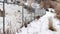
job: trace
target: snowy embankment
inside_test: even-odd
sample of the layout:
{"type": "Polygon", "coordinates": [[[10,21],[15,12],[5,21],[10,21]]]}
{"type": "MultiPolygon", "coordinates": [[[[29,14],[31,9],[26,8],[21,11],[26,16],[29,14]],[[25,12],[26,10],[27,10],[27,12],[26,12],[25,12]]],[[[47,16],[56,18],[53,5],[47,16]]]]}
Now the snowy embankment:
{"type": "Polygon", "coordinates": [[[30,24],[29,23],[27,28],[24,27],[19,30],[16,34],[60,34],[60,25],[57,24],[60,24],[59,21],[59,19],[58,21],[55,17],[54,19],[55,14],[50,12],[51,11],[47,12],[46,13],[46,14],[38,20],[36,20],[32,21],[30,24]],[[53,25],[56,29],[58,31],[52,31],[48,29],[49,25],[48,27],[49,21],[48,19],[52,19],[53,21],[53,25]]]}
{"type": "MultiPolygon", "coordinates": [[[[6,29],[6,34],[10,33],[9,34],[59,34],[60,31],[60,26],[56,24],[59,24],[59,20],[56,19],[54,18],[54,14],[50,12],[46,12],[46,14],[38,20],[35,19],[35,20],[32,19],[33,20],[30,24],[28,24],[28,27],[26,28],[24,26],[22,28],[19,27],[22,25],[22,6],[14,5],[14,4],[5,4],[6,7],[5,7],[5,10],[6,12],[5,12],[5,29],[6,29]],[[48,20],[49,18],[52,18],[54,24],[54,27],[57,29],[57,32],[54,32],[48,29],[48,20]]],[[[26,10],[26,9],[24,9],[24,18],[26,18],[26,20],[30,21],[31,19],[30,18],[31,18],[31,14],[28,13],[26,10]]],[[[2,19],[0,20],[1,22],[0,21],[1,25],[0,25],[1,27],[0,28],[1,30],[0,30],[2,33],[3,29],[2,29],[3,28],[3,23],[1,23],[3,20],[2,17],[0,17],[2,19]]],[[[34,17],[32,17],[33,19],[34,17]]],[[[41,10],[42,11],[42,10],[41,10]]],[[[40,14],[40,13],[39,13],[40,14]]]]}

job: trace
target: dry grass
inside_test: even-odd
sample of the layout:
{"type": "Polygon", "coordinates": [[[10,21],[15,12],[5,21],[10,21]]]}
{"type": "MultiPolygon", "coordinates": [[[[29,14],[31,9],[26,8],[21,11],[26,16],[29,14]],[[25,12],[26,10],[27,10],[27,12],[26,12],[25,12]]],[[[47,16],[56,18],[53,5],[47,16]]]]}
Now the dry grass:
{"type": "Polygon", "coordinates": [[[56,17],[59,21],[60,19],[60,11],[58,12],[57,10],[55,18],[56,17]]]}
{"type": "Polygon", "coordinates": [[[5,34],[16,34],[17,31],[13,28],[7,27],[9,28],[5,29],[5,31],[6,29],[5,34]]]}
{"type": "Polygon", "coordinates": [[[41,8],[46,8],[44,9],[51,8],[55,9],[56,17],[58,19],[60,19],[60,0],[52,0],[44,1],[42,0],[40,4],[41,4],[41,8]]]}
{"type": "Polygon", "coordinates": [[[57,3],[57,6],[55,8],[56,18],[60,20],[60,3],[57,3]]]}
{"type": "Polygon", "coordinates": [[[56,1],[60,3],[60,0],[56,0],[56,1]]]}
{"type": "Polygon", "coordinates": [[[40,5],[41,8],[47,8],[51,7],[51,3],[50,0],[46,1],[45,0],[41,0],[40,5]]]}
{"type": "Polygon", "coordinates": [[[37,16],[34,18],[38,20],[40,17],[41,16],[37,16]]]}

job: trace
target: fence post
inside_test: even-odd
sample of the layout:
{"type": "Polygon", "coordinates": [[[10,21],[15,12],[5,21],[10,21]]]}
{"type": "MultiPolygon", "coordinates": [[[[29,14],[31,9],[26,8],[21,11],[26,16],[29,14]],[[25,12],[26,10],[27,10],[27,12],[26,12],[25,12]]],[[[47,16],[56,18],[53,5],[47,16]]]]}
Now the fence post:
{"type": "Polygon", "coordinates": [[[5,0],[3,2],[3,34],[5,34],[5,0]]]}
{"type": "Polygon", "coordinates": [[[22,25],[23,27],[24,19],[24,11],[22,6],[22,25]]]}

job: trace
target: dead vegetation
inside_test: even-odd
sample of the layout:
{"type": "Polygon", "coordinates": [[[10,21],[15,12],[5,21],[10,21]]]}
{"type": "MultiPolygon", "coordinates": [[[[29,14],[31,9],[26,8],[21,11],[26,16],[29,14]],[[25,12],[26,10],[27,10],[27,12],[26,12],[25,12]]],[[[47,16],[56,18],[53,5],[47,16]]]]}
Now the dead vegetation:
{"type": "Polygon", "coordinates": [[[47,19],[49,20],[48,27],[49,30],[53,31],[57,31],[56,28],[54,28],[52,19],[51,18],[47,19]]]}
{"type": "Polygon", "coordinates": [[[45,0],[47,1],[41,0],[41,4],[40,2],[41,6],[41,8],[45,8],[45,9],[49,8],[53,8],[55,11],[57,20],[58,19],[60,19],[60,0],[45,0]]]}
{"type": "Polygon", "coordinates": [[[38,20],[40,17],[41,16],[37,16],[34,18],[38,20]]]}
{"type": "Polygon", "coordinates": [[[55,1],[60,3],[60,0],[55,0],[55,1]]]}
{"type": "Polygon", "coordinates": [[[57,11],[56,14],[55,18],[56,17],[59,21],[60,19],[60,11],[57,11]]]}
{"type": "Polygon", "coordinates": [[[58,9],[55,11],[56,15],[55,17],[60,20],[60,10],[58,9]]]}

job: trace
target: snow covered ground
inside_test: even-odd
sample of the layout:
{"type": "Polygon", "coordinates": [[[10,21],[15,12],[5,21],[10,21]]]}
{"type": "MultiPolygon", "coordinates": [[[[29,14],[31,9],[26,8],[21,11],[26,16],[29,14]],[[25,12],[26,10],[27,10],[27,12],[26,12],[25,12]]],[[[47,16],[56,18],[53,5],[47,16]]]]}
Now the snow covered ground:
{"type": "Polygon", "coordinates": [[[60,21],[55,18],[54,19],[55,14],[50,12],[46,12],[46,15],[45,15],[38,20],[36,20],[32,21],[30,24],[29,23],[27,28],[24,27],[19,30],[16,34],[60,34],[60,25],[57,24],[60,24],[59,21],[60,23],[60,21]],[[49,25],[48,27],[49,19],[48,21],[49,18],[53,20],[53,24],[57,31],[52,31],[48,29],[49,25]]]}
{"type": "MultiPolygon", "coordinates": [[[[59,25],[60,23],[59,23],[60,21],[53,17],[55,16],[55,13],[52,13],[49,11],[49,12],[46,12],[46,14],[40,18],[39,18],[39,20],[35,19],[35,20],[33,20],[34,19],[34,16],[32,17],[33,18],[32,20],[33,20],[30,24],[28,24],[27,28],[26,28],[23,26],[22,28],[20,28],[22,24],[22,6],[14,5],[14,4],[5,4],[5,10],[6,12],[5,12],[5,29],[6,29],[6,34],[10,33],[10,34],[59,34],[60,33],[60,25],[59,25]],[[56,32],[55,31],[52,31],[48,29],[49,26],[48,26],[49,20],[48,19],[50,19],[51,17],[52,21],[53,21],[53,24],[57,31],[56,32]],[[12,31],[10,32],[10,31],[12,31]],[[8,32],[8,33],[7,33],[8,32]]],[[[27,21],[30,21],[31,20],[31,14],[28,13],[28,11],[26,9],[24,9],[24,21],[26,17],[27,21]]],[[[2,32],[0,34],[2,33],[3,30],[2,28],[3,28],[3,18],[2,17],[0,17],[0,31],[2,32]]],[[[42,13],[37,14],[39,12],[38,10],[35,10],[38,11],[38,12],[36,12],[36,15],[39,15],[42,14],[42,13]]],[[[2,6],[0,6],[0,8],[1,10],[4,10],[2,9],[2,6]]],[[[45,10],[42,9],[41,12],[42,10],[45,11],[45,10]]],[[[39,9],[37,8],[37,9],[39,9]]],[[[35,8],[35,7],[34,7],[35,8]]],[[[44,12],[45,13],[45,12],[44,12]]]]}

